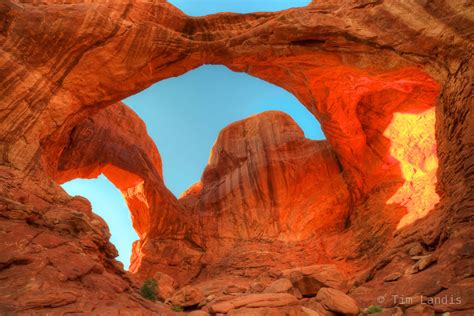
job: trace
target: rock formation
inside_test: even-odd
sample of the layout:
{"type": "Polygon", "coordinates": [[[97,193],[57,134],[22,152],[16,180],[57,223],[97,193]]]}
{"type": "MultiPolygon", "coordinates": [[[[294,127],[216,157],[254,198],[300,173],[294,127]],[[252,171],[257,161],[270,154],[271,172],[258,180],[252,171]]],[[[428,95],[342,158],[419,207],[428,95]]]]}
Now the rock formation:
{"type": "Polygon", "coordinates": [[[224,239],[243,240],[268,240],[295,241],[307,239],[321,230],[332,230],[336,227],[342,227],[347,211],[348,194],[339,163],[327,141],[312,141],[304,137],[304,133],[288,115],[280,112],[266,112],[232,124],[221,131],[211,151],[210,159],[200,182],[192,186],[180,199],[181,204],[195,216],[205,239],[218,240],[224,239]]]}
{"type": "Polygon", "coordinates": [[[307,7],[272,13],[236,14],[226,13],[190,18],[163,0],[107,3],[6,0],[0,3],[0,172],[0,312],[5,313],[75,312],[116,314],[120,312],[165,314],[173,312],[164,304],[147,302],[139,296],[136,282],[165,272],[182,285],[195,286],[206,297],[201,303],[183,306],[211,311],[217,306],[233,315],[261,315],[329,313],[355,309],[353,298],[360,308],[377,303],[395,313],[473,312],[473,267],[472,230],[474,167],[474,113],[472,109],[472,5],[467,1],[316,0],[307,7]],[[181,74],[203,64],[222,64],[279,85],[294,94],[320,121],[328,141],[308,141],[292,120],[280,113],[266,113],[232,124],[221,132],[201,181],[176,200],[163,184],[160,157],[141,120],[119,101],[162,79],[181,74]],[[58,184],[78,177],[93,178],[103,172],[123,193],[140,239],[134,244],[131,273],[125,272],[117,262],[106,224],[93,213],[86,199],[69,197],[58,184]],[[348,281],[348,293],[327,289],[314,298],[299,296],[296,290],[324,282],[300,271],[317,263],[332,264],[348,281]],[[298,268],[300,272],[290,278],[294,292],[254,294],[280,278],[288,268],[298,268]],[[400,296],[413,298],[414,307],[392,298],[400,296]],[[462,298],[459,303],[445,302],[442,297],[462,298]],[[348,304],[333,304],[338,297],[348,304]]]}

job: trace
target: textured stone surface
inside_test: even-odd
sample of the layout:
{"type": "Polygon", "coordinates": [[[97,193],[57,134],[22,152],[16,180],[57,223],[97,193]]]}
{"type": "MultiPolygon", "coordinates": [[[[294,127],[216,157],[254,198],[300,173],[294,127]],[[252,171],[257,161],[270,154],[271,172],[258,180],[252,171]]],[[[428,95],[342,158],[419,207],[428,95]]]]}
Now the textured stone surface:
{"type": "Polygon", "coordinates": [[[308,314],[304,309],[304,307],[292,306],[293,307],[269,308],[244,308],[231,310],[227,315],[232,316],[313,316],[312,314],[308,314]]]}
{"type": "Polygon", "coordinates": [[[173,305],[184,307],[194,306],[199,305],[202,301],[203,303],[204,298],[203,294],[200,289],[195,287],[189,286],[185,286],[174,294],[172,298],[170,300],[173,305]]]}
{"type": "Polygon", "coordinates": [[[322,228],[329,230],[341,225],[347,215],[348,194],[341,170],[335,155],[326,141],[314,141],[304,138],[304,133],[288,115],[281,112],[272,111],[262,113],[232,124],[221,131],[212,149],[208,164],[200,182],[192,186],[180,199],[181,204],[195,215],[205,237],[216,239],[273,239],[285,241],[295,241],[307,239],[318,232],[322,228]]]}
{"type": "Polygon", "coordinates": [[[57,143],[47,146],[42,159],[47,171],[59,184],[77,178],[95,178],[102,173],[120,190],[130,210],[133,225],[140,238],[133,246],[133,254],[131,260],[130,271],[136,272],[140,266],[148,277],[152,277],[154,273],[147,270],[150,260],[155,262],[158,256],[161,263],[159,271],[175,275],[178,280],[188,279],[196,273],[198,267],[191,264],[178,266],[173,262],[187,257],[186,252],[193,256],[197,253],[184,242],[178,242],[184,239],[189,229],[189,218],[184,216],[184,210],[170,191],[165,187],[162,176],[161,158],[153,141],[147,134],[144,122],[130,109],[122,103],[117,103],[102,110],[72,128],[70,134],[65,137],[67,146],[60,148],[57,143]],[[159,242],[161,246],[156,248],[154,244],[159,242]]]}
{"type": "Polygon", "coordinates": [[[268,286],[267,286],[263,292],[266,293],[292,293],[292,284],[289,279],[282,278],[273,282],[268,286]]]}
{"type": "Polygon", "coordinates": [[[355,300],[338,290],[329,288],[323,288],[318,291],[316,298],[326,309],[334,312],[339,313],[346,315],[355,315],[359,313],[359,308],[355,300]]]}
{"type": "MultiPolygon", "coordinates": [[[[472,5],[467,1],[404,1],[338,0],[314,1],[309,7],[273,13],[227,14],[190,18],[164,1],[96,3],[87,2],[55,3],[48,1],[27,3],[9,0],[0,2],[0,197],[1,224],[0,289],[1,311],[78,312],[114,313],[118,310],[136,313],[170,313],[169,308],[150,304],[137,297],[137,288],[113,258],[117,255],[104,222],[93,214],[86,200],[67,196],[57,184],[75,177],[93,177],[102,172],[125,194],[140,240],[135,244],[132,268],[139,280],[161,271],[170,275],[182,284],[222,273],[249,279],[279,269],[331,262],[352,276],[360,272],[350,293],[365,307],[383,292],[387,299],[396,294],[434,296],[443,291],[465,295],[472,264],[473,165],[474,113],[472,106],[472,5]],[[118,101],[160,80],[181,74],[203,64],[224,64],[233,70],[246,72],[289,90],[317,117],[329,141],[316,145],[298,137],[300,143],[262,157],[266,147],[281,144],[274,136],[299,136],[290,128],[274,135],[266,130],[239,136],[228,134],[215,149],[227,149],[227,143],[263,145],[248,158],[255,170],[236,177],[228,174],[242,161],[224,159],[219,150],[214,154],[200,186],[196,186],[180,201],[175,200],[162,183],[159,156],[133,112],[112,111],[118,101]],[[335,193],[346,192],[347,199],[335,204],[349,206],[314,221],[313,202],[319,195],[309,190],[287,195],[284,180],[292,167],[284,156],[295,162],[294,174],[312,184],[315,174],[306,174],[298,156],[313,147],[322,147],[320,160],[332,166],[335,160],[343,178],[335,193]],[[438,260],[415,274],[404,274],[414,263],[408,252],[418,242],[438,260]],[[396,272],[405,272],[398,280],[384,284],[383,277],[396,272]],[[244,193],[248,206],[222,192],[244,193]],[[284,202],[292,201],[304,214],[283,209],[284,202]],[[238,178],[255,191],[237,189],[232,181],[238,178]],[[264,225],[255,210],[271,218],[271,225],[264,225]],[[63,257],[75,258],[78,264],[66,265],[63,257]],[[202,209],[208,220],[196,215],[202,209]],[[216,193],[213,199],[206,192],[216,193]]],[[[437,304],[438,311],[469,312],[471,302],[458,306],[437,304]]],[[[237,158],[243,151],[238,145],[233,153],[237,158]]],[[[231,126],[227,131],[247,130],[231,126]]]]}
{"type": "Polygon", "coordinates": [[[310,294],[316,294],[320,287],[329,287],[344,290],[347,288],[347,281],[345,276],[339,271],[335,265],[315,265],[290,269],[282,271],[283,276],[290,279],[295,287],[298,288],[303,295],[310,294]]]}
{"type": "Polygon", "coordinates": [[[123,266],[113,259],[118,255],[114,246],[108,242],[110,235],[107,225],[101,218],[92,213],[90,205],[85,199],[69,196],[52,182],[26,177],[21,172],[0,166],[0,183],[2,190],[0,201],[0,278],[0,314],[10,315],[21,311],[27,314],[37,313],[77,312],[110,314],[120,310],[138,314],[167,312],[169,308],[147,302],[138,295],[138,287],[123,270],[123,266]]]}
{"type": "Polygon", "coordinates": [[[183,194],[179,201],[189,213],[206,251],[201,261],[205,266],[200,275],[201,278],[214,275],[219,272],[247,276],[256,276],[272,267],[285,268],[290,261],[303,266],[326,257],[324,253],[310,253],[307,248],[316,247],[314,243],[315,236],[326,236],[342,230],[348,215],[348,193],[340,167],[334,153],[326,141],[314,141],[304,138],[303,132],[289,116],[283,113],[270,111],[234,123],[222,130],[211,151],[209,162],[200,181],[183,194]]]}
{"type": "Polygon", "coordinates": [[[99,112],[74,127],[68,136],[67,145],[59,154],[50,151],[46,151],[43,158],[48,169],[57,182],[63,183],[76,178],[94,178],[103,174],[120,190],[129,207],[134,227],[142,240],[151,232],[161,235],[166,235],[168,231],[173,231],[173,237],[178,237],[179,232],[184,230],[185,219],[179,217],[182,211],[173,195],[168,191],[163,182],[162,175],[161,158],[152,139],[147,134],[145,124],[132,110],[122,103],[118,103],[99,112]],[[165,218],[170,221],[165,223],[160,217],[165,218]]]}
{"type": "Polygon", "coordinates": [[[264,294],[251,294],[247,296],[239,297],[232,300],[226,301],[221,303],[217,303],[210,306],[210,311],[213,313],[227,313],[232,310],[235,309],[247,307],[251,308],[274,307],[282,307],[292,305],[296,305],[298,301],[293,295],[286,293],[266,293],[264,294]]]}
{"type": "Polygon", "coordinates": [[[157,284],[156,292],[157,298],[162,301],[166,301],[171,298],[173,294],[177,287],[176,281],[174,279],[164,273],[158,272],[153,276],[154,281],[155,279],[157,284]]]}

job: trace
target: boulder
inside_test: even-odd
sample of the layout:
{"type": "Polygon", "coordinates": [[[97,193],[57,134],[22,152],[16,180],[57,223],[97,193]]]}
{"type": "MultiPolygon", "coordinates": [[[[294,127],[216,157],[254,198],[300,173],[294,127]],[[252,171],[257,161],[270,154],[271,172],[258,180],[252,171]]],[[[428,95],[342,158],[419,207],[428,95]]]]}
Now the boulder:
{"type": "Polygon", "coordinates": [[[266,293],[293,293],[293,285],[290,280],[289,280],[285,278],[281,278],[273,282],[268,286],[267,286],[263,292],[266,293]]]}
{"type": "Polygon", "coordinates": [[[424,270],[437,261],[437,259],[432,255],[427,255],[420,259],[417,263],[417,267],[418,271],[422,271],[424,270]]]}
{"type": "Polygon", "coordinates": [[[302,304],[305,307],[314,311],[318,313],[318,315],[327,316],[335,316],[336,314],[335,312],[329,311],[321,305],[322,304],[315,299],[317,298],[312,298],[308,299],[303,299],[302,304]]]}
{"type": "Polygon", "coordinates": [[[408,308],[405,313],[405,316],[433,316],[435,315],[435,311],[432,306],[425,304],[422,304],[418,305],[408,308]]]}
{"type": "Polygon", "coordinates": [[[250,293],[260,293],[264,291],[265,289],[265,285],[261,283],[257,282],[255,282],[251,284],[249,290],[250,293]]]}
{"type": "Polygon", "coordinates": [[[393,308],[384,308],[381,312],[374,314],[377,316],[403,316],[404,314],[403,310],[399,307],[395,307],[393,308]]]}
{"type": "Polygon", "coordinates": [[[302,296],[315,296],[321,288],[326,287],[327,287],[327,285],[319,281],[315,278],[312,276],[294,275],[293,274],[291,278],[293,286],[297,289],[302,296]]]}
{"type": "Polygon", "coordinates": [[[205,299],[203,294],[201,290],[195,287],[191,286],[185,286],[174,294],[170,300],[173,305],[184,307],[188,307],[198,305],[205,299]]]}
{"type": "Polygon", "coordinates": [[[300,291],[301,295],[306,296],[315,296],[321,287],[330,287],[345,291],[347,286],[347,282],[341,272],[337,269],[335,265],[331,265],[315,265],[290,269],[282,271],[282,276],[290,279],[294,287],[300,291]]]}
{"type": "Polygon", "coordinates": [[[306,307],[301,307],[302,311],[308,316],[321,316],[325,314],[322,314],[316,311],[306,307]]]}
{"type": "Polygon", "coordinates": [[[187,316],[209,316],[209,313],[206,312],[201,310],[198,310],[194,311],[187,313],[187,316]]]}
{"type": "Polygon", "coordinates": [[[155,279],[157,283],[156,290],[156,294],[159,300],[164,301],[165,301],[171,298],[177,287],[177,284],[173,278],[166,274],[161,272],[157,272],[156,274],[155,272],[153,279],[155,279]]]}
{"type": "Polygon", "coordinates": [[[318,293],[316,299],[327,309],[334,312],[349,315],[355,315],[359,313],[359,308],[355,300],[349,296],[338,290],[329,288],[322,288],[318,293]]]}
{"type": "Polygon", "coordinates": [[[289,306],[291,307],[269,308],[244,308],[231,310],[227,315],[230,316],[317,316],[320,314],[314,314],[308,309],[303,307],[297,306],[289,306]]]}
{"type": "Polygon", "coordinates": [[[285,293],[267,293],[263,294],[252,294],[247,296],[243,296],[235,299],[219,303],[214,304],[209,307],[210,313],[227,313],[234,309],[245,307],[253,308],[268,307],[279,307],[295,305],[298,303],[298,300],[292,295],[285,293]]]}
{"type": "Polygon", "coordinates": [[[390,274],[385,277],[384,277],[383,281],[386,282],[392,282],[398,280],[403,275],[399,272],[395,272],[395,273],[390,274]]]}

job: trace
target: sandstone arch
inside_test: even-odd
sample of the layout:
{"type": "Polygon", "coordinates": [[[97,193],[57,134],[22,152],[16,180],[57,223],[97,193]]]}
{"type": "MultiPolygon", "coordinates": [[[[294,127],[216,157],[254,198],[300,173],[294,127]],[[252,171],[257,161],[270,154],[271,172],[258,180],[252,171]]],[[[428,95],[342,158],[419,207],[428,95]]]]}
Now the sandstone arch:
{"type": "MultiPolygon", "coordinates": [[[[404,252],[404,244],[420,240],[440,255],[438,270],[451,278],[445,282],[452,288],[460,287],[454,268],[459,261],[446,255],[447,248],[457,249],[454,255],[462,253],[471,229],[468,224],[472,207],[472,129],[473,113],[469,103],[472,95],[468,73],[472,66],[472,51],[470,6],[462,2],[438,1],[434,3],[378,1],[336,1],[316,2],[307,7],[274,13],[260,13],[244,15],[219,14],[201,18],[189,18],[164,1],[145,2],[83,3],[53,5],[8,1],[0,4],[1,84],[3,89],[0,117],[3,223],[12,246],[21,240],[11,230],[23,231],[28,245],[34,245],[35,234],[42,229],[58,233],[57,214],[64,214],[66,225],[90,243],[72,241],[76,250],[68,248],[68,252],[85,251],[90,259],[78,275],[93,284],[93,278],[119,284],[118,289],[130,288],[130,284],[123,280],[109,258],[98,255],[107,244],[92,220],[77,214],[81,221],[71,217],[71,202],[47,176],[55,168],[44,168],[39,157],[57,157],[65,146],[72,129],[99,110],[164,78],[181,74],[204,63],[223,64],[234,70],[244,71],[282,86],[294,94],[317,116],[348,174],[348,182],[355,192],[353,200],[362,203],[361,212],[371,208],[363,197],[371,192],[372,184],[362,181],[365,169],[345,158],[347,149],[371,165],[387,162],[373,154],[366,140],[381,142],[383,151],[388,151],[382,129],[378,126],[372,129],[368,104],[394,105],[383,117],[388,117],[408,104],[408,113],[422,104],[436,107],[436,133],[439,164],[437,190],[441,202],[428,217],[404,229],[393,239],[389,228],[370,237],[364,236],[378,220],[377,214],[370,213],[369,222],[360,212],[353,220],[351,234],[364,241],[359,248],[360,253],[389,242],[388,248],[380,256],[380,260],[359,282],[373,281],[374,292],[382,276],[378,273],[393,256],[404,252]],[[342,118],[358,116],[354,124],[347,124],[342,118]],[[379,92],[394,102],[387,104],[379,92]]],[[[83,290],[77,282],[68,283],[75,294],[61,296],[53,291],[42,302],[27,299],[23,302],[8,301],[12,309],[41,309],[53,300],[74,305],[83,290]]],[[[29,246],[23,250],[14,247],[7,253],[6,266],[27,264],[29,275],[36,272],[39,288],[48,282],[37,258],[20,259],[33,251],[29,246]]],[[[132,299],[124,290],[116,291],[125,306],[132,299]]],[[[46,249],[56,270],[64,268],[51,251],[46,249]]],[[[19,287],[17,295],[28,294],[25,287],[19,287]]],[[[182,239],[196,247],[190,238],[182,239]]],[[[420,275],[424,285],[431,284],[420,275]]],[[[102,292],[111,294],[110,289],[104,288],[102,292]]],[[[49,284],[51,289],[58,289],[57,285],[49,284]]],[[[47,243],[37,241],[41,248],[47,243]]],[[[134,305],[137,310],[144,305],[134,305]]]]}

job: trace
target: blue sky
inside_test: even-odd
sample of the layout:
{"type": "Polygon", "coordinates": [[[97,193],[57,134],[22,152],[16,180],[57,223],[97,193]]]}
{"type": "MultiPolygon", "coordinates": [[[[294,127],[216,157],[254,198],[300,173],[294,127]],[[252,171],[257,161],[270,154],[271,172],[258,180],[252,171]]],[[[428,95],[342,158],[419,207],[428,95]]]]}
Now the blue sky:
{"type": "MultiPolygon", "coordinates": [[[[178,77],[161,81],[141,92],[124,100],[146,123],[149,134],[156,143],[162,158],[165,184],[177,197],[200,178],[208,160],[211,148],[220,130],[229,124],[257,113],[269,110],[278,110],[288,113],[304,130],[306,137],[314,139],[324,139],[319,123],[293,95],[283,89],[244,73],[233,72],[223,66],[213,65],[206,65],[178,77]]],[[[77,179],[64,184],[63,188],[71,195],[80,195],[89,199],[95,213],[101,216],[108,224],[112,235],[111,240],[120,253],[118,259],[128,268],[132,242],[139,239],[132,227],[129,211],[120,193],[104,176],[91,180],[77,179]]],[[[292,6],[304,5],[310,1],[218,0],[212,1],[182,0],[170,1],[190,15],[201,15],[224,11],[240,12],[265,11],[273,11],[292,6]]]]}
{"type": "Polygon", "coordinates": [[[120,192],[106,177],[102,175],[95,179],[76,179],[61,185],[70,195],[79,195],[87,198],[91,203],[94,212],[103,218],[108,225],[111,233],[111,241],[116,247],[119,252],[119,256],[117,259],[123,263],[125,268],[128,269],[132,246],[132,242],[139,239],[132,226],[130,214],[127,205],[120,192]]]}
{"type": "Polygon", "coordinates": [[[221,12],[234,12],[239,13],[262,12],[266,12],[283,10],[292,7],[298,7],[305,6],[312,1],[310,0],[168,0],[168,2],[173,4],[187,14],[193,16],[201,16],[221,12]]]}

